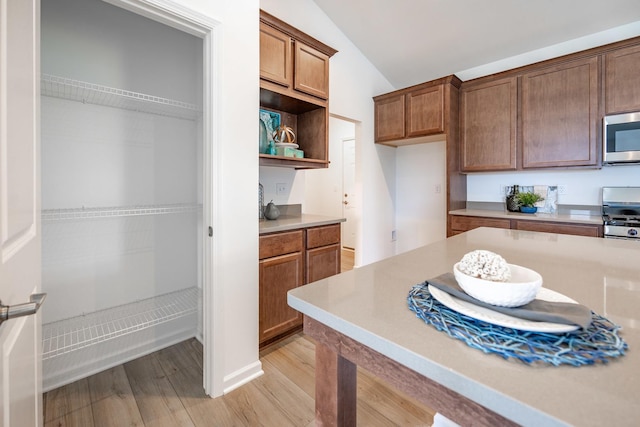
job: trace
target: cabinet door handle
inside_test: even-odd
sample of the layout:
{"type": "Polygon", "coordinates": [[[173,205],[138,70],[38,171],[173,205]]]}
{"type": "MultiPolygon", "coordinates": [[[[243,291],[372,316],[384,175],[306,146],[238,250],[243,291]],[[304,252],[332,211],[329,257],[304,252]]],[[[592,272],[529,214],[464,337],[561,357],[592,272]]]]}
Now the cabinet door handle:
{"type": "Polygon", "coordinates": [[[43,303],[47,295],[46,293],[39,293],[30,295],[30,302],[11,306],[3,305],[0,300],[0,324],[5,321],[14,318],[35,314],[43,303]]]}

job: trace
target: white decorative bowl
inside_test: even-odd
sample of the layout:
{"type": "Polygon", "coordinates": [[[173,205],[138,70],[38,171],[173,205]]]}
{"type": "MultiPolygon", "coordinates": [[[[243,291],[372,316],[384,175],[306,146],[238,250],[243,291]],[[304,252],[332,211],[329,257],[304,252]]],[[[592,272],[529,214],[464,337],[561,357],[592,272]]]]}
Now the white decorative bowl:
{"type": "Polygon", "coordinates": [[[466,293],[475,298],[486,303],[498,306],[509,307],[516,307],[529,303],[534,299],[542,285],[543,280],[540,274],[530,269],[518,265],[508,264],[511,272],[511,279],[507,282],[499,282],[482,279],[470,276],[462,272],[458,268],[460,263],[456,263],[453,269],[454,275],[458,283],[466,293]]]}

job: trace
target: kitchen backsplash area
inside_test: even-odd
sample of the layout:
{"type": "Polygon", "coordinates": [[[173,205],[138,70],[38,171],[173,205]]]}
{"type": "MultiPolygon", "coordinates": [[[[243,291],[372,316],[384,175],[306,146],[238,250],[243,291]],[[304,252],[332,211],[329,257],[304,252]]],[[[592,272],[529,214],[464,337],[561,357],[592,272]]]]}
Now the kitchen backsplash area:
{"type": "Polygon", "coordinates": [[[272,201],[277,205],[296,204],[302,204],[304,201],[305,190],[304,171],[296,171],[295,169],[272,167],[260,167],[259,182],[263,187],[264,205],[272,201]]]}
{"type": "Polygon", "coordinates": [[[640,182],[640,165],[629,165],[627,166],[607,166],[597,170],[570,170],[492,173],[467,174],[467,202],[503,202],[506,195],[504,188],[517,184],[520,188],[545,185],[550,186],[557,186],[557,205],[576,205],[601,206],[601,187],[606,186],[637,186],[640,182]]]}

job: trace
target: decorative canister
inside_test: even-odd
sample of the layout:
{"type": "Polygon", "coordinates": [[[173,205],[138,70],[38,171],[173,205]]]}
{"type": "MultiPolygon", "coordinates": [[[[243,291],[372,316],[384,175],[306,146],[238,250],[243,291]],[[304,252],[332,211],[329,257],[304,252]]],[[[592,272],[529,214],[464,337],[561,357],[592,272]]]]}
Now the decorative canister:
{"type": "Polygon", "coordinates": [[[508,211],[513,212],[519,212],[519,208],[520,208],[517,198],[517,194],[519,193],[519,186],[514,184],[510,191],[509,195],[506,196],[506,207],[508,211]]]}

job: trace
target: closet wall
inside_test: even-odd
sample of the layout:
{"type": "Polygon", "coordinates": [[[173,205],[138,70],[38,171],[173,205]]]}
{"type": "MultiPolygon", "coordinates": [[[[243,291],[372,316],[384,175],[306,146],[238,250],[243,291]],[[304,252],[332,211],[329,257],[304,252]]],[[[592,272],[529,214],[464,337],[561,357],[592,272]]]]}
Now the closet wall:
{"type": "Polygon", "coordinates": [[[43,305],[43,365],[44,389],[48,390],[201,333],[199,317],[202,276],[202,159],[201,124],[202,40],[97,0],[42,0],[41,65],[42,72],[41,129],[43,291],[48,293],[47,304],[43,305]]]}

